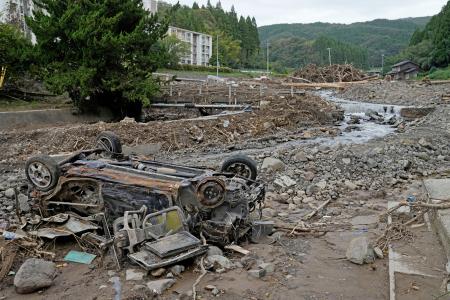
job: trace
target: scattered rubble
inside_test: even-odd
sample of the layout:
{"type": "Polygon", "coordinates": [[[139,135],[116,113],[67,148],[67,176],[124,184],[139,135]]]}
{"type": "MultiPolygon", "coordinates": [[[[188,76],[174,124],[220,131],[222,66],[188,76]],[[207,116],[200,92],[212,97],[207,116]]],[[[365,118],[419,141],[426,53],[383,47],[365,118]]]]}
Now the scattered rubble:
{"type": "MultiPolygon", "coordinates": [[[[244,293],[246,297],[267,297],[276,288],[281,289],[283,294],[298,293],[299,281],[311,280],[297,264],[309,263],[308,258],[308,244],[317,237],[324,241],[339,261],[339,270],[347,280],[351,280],[341,258],[346,249],[337,247],[338,242],[329,237],[334,233],[375,233],[382,238],[378,241],[360,238],[351,242],[346,256],[355,264],[370,263],[376,258],[386,257],[385,244],[398,233],[410,234],[400,226],[384,226],[385,220],[376,218],[385,208],[382,201],[401,192],[403,187],[425,177],[441,174],[450,164],[449,133],[450,109],[445,106],[439,106],[426,116],[412,122],[404,122],[398,133],[364,143],[328,144],[320,140],[311,141],[317,131],[329,137],[333,127],[319,127],[305,132],[302,120],[315,120],[313,124],[323,124],[317,118],[309,116],[309,112],[297,118],[293,115],[282,114],[285,123],[279,123],[273,113],[280,113],[276,109],[251,113],[253,119],[249,121],[242,116],[228,117],[227,127],[223,120],[208,120],[204,124],[175,122],[162,133],[163,123],[140,124],[133,122],[57,128],[53,130],[9,133],[0,136],[12,152],[3,151],[3,163],[9,166],[0,173],[0,231],[14,240],[5,241],[9,246],[0,243],[0,254],[17,252],[14,265],[2,260],[1,276],[7,268],[5,282],[12,277],[7,274],[18,270],[19,263],[28,257],[40,257],[56,261],[65,255],[46,247],[50,243],[58,245],[60,229],[78,250],[99,255],[92,264],[83,266],[94,276],[105,273],[97,282],[104,288],[94,287],[98,293],[107,293],[112,285],[111,293],[153,293],[159,295],[186,277],[198,277],[198,289],[180,294],[191,298],[198,293],[204,298],[218,296],[225,292],[232,297],[231,288],[221,285],[223,278],[232,277],[237,282],[246,280],[256,287],[254,295],[244,293]],[[140,225],[125,230],[124,224],[143,223],[141,205],[128,206],[112,215],[96,212],[94,206],[78,207],[69,203],[59,205],[50,203],[72,198],[62,194],[41,191],[37,193],[26,184],[24,170],[15,168],[10,162],[21,162],[28,153],[71,151],[75,149],[88,149],[93,137],[101,129],[116,129],[128,145],[161,143],[160,157],[182,166],[217,167],[223,159],[226,152],[241,150],[255,159],[261,168],[258,179],[266,183],[266,195],[251,216],[258,220],[260,212],[263,219],[246,228],[249,240],[257,239],[262,232],[261,245],[241,244],[242,250],[236,251],[230,247],[204,246],[204,242],[209,243],[208,228],[203,232],[194,230],[193,224],[205,224],[204,211],[186,207],[189,222],[185,230],[192,233],[202,251],[196,254],[198,264],[188,265],[191,260],[173,261],[167,265],[149,268],[142,264],[131,266],[129,262],[142,262],[135,254],[154,246],[151,243],[167,236],[173,238],[174,231],[169,230],[155,238],[140,225]],[[130,222],[124,220],[115,232],[111,225],[118,218],[124,219],[127,211],[130,222]],[[66,224],[72,219],[78,227],[95,225],[91,229],[79,231],[66,224]],[[264,126],[262,120],[268,116],[275,126],[264,126]],[[107,271],[106,267],[117,268],[116,255],[122,271],[107,271]],[[161,137],[153,137],[153,126],[162,132],[161,137]],[[51,210],[41,210],[44,197],[51,210]],[[112,243],[114,236],[123,238],[124,243],[112,243]],[[64,135],[68,137],[73,143],[62,143],[64,135]],[[40,148],[39,141],[44,139],[50,141],[40,148]],[[38,208],[48,215],[34,215],[38,208]],[[137,237],[133,246],[129,243],[133,234],[137,237]],[[305,139],[305,144],[287,142],[305,139]],[[12,245],[20,245],[21,251],[15,251],[12,245]],[[105,265],[100,265],[100,257],[105,260],[105,265]],[[172,136],[183,137],[185,143],[172,136]],[[103,224],[105,218],[111,232],[103,224]],[[55,240],[49,242],[50,232],[55,240]],[[259,283],[268,284],[264,289],[259,283]]],[[[109,168],[117,170],[129,169],[140,176],[150,164],[141,157],[134,160],[120,159],[93,153],[94,159],[87,153],[79,153],[65,169],[61,178],[69,179],[68,172],[80,179],[91,179],[101,173],[103,177],[109,168]]],[[[379,113],[374,111],[365,116],[348,118],[353,125],[366,122],[369,118],[386,126],[379,113]]],[[[72,202],[86,204],[101,199],[92,195],[98,190],[89,188],[72,202]]],[[[125,176],[119,176],[114,186],[108,188],[128,199],[122,192],[128,191],[125,176]]],[[[173,166],[158,166],[157,176],[173,176],[173,166]]],[[[315,109],[324,110],[322,116],[333,111],[332,106],[319,104],[315,109]]],[[[291,98],[283,104],[285,109],[294,104],[292,112],[301,108],[291,98]]],[[[322,268],[329,267],[334,258],[319,263],[322,268]]],[[[58,264],[59,276],[67,272],[64,266],[58,264]]],[[[322,269],[312,273],[315,279],[326,271],[322,269]]],[[[336,119],[327,117],[325,122],[332,126],[336,119]]],[[[103,294],[98,298],[112,298],[115,294],[107,295],[103,294]]],[[[352,272],[362,272],[362,268],[354,267],[352,272]]],[[[299,105],[309,105],[298,97],[299,105]]],[[[409,204],[420,213],[425,211],[409,204]]],[[[221,210],[207,209],[215,214],[221,210]]]]}
{"type": "Polygon", "coordinates": [[[450,83],[438,85],[430,85],[417,81],[408,82],[406,81],[374,81],[365,84],[357,85],[350,85],[338,95],[341,97],[350,100],[393,105],[413,105],[417,106],[446,103],[442,101],[442,95],[450,93],[450,83]]]}

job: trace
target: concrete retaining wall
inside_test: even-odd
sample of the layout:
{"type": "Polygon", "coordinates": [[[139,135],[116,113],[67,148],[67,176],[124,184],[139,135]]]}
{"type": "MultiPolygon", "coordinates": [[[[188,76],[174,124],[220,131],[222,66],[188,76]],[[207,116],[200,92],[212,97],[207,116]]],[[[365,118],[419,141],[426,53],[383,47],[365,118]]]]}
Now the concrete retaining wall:
{"type": "Polygon", "coordinates": [[[74,115],[69,107],[64,109],[54,109],[38,110],[24,111],[4,112],[0,112],[0,131],[5,131],[18,128],[28,128],[32,129],[59,125],[83,123],[91,123],[101,121],[108,121],[112,120],[112,114],[105,110],[98,115],[74,115]]]}

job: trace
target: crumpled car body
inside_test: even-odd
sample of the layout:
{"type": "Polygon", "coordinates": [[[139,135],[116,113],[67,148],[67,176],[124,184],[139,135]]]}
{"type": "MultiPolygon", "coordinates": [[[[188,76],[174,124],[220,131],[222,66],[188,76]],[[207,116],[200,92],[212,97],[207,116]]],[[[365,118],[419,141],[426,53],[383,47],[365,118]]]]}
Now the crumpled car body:
{"type": "Polygon", "coordinates": [[[253,218],[252,213],[263,203],[265,188],[263,183],[232,173],[159,162],[138,156],[125,156],[117,153],[105,158],[105,149],[98,148],[79,152],[58,163],[57,181],[52,188],[44,191],[34,184],[35,180],[31,176],[32,188],[31,195],[39,201],[41,211],[48,216],[67,211],[72,211],[84,216],[93,215],[104,212],[110,224],[126,212],[139,210],[144,206],[149,214],[174,207],[180,208],[184,215],[188,231],[198,236],[200,233],[210,242],[223,245],[238,241],[250,231],[253,218]]]}

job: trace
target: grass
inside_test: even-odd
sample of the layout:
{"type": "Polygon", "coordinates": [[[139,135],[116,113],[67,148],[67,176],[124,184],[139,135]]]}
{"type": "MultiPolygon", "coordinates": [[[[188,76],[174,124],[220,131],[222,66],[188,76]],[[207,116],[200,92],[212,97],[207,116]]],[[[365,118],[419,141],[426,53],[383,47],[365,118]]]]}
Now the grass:
{"type": "Polygon", "coordinates": [[[7,98],[0,98],[0,112],[19,111],[28,110],[51,109],[70,107],[72,106],[60,100],[46,100],[44,101],[40,100],[28,101],[18,100],[7,98]]]}
{"type": "Polygon", "coordinates": [[[442,69],[438,69],[432,72],[428,75],[429,78],[433,80],[445,80],[450,79],[450,65],[449,67],[442,69]]]}

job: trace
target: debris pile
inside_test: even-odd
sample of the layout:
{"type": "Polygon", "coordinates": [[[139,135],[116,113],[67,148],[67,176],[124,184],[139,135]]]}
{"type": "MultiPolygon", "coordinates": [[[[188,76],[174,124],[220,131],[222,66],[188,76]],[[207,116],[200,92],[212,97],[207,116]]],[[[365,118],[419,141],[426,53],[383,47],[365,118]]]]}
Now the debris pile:
{"type": "Polygon", "coordinates": [[[261,104],[261,109],[238,114],[211,116],[204,118],[163,122],[138,123],[132,122],[107,123],[101,122],[94,124],[39,129],[31,131],[6,132],[2,134],[2,143],[0,143],[0,162],[9,163],[24,161],[30,156],[37,153],[57,154],[64,152],[71,152],[90,148],[90,143],[101,131],[113,131],[123,138],[123,143],[129,146],[134,146],[140,144],[161,144],[161,151],[168,152],[183,149],[207,148],[232,144],[245,140],[253,139],[279,132],[294,131],[313,125],[330,125],[343,116],[343,112],[334,105],[315,96],[305,95],[306,96],[268,98],[261,104]]]}
{"type": "MultiPolygon", "coordinates": [[[[236,267],[231,261],[222,255],[219,248],[209,248],[208,243],[223,246],[228,250],[246,255],[250,252],[238,246],[239,242],[264,238],[273,231],[273,222],[258,222],[262,215],[262,205],[265,193],[265,185],[257,179],[257,164],[244,155],[235,156],[225,160],[221,169],[217,171],[158,162],[144,156],[124,155],[119,137],[111,132],[103,132],[98,136],[95,148],[75,153],[60,161],[45,155],[32,156],[26,163],[25,172],[29,183],[30,199],[26,214],[18,205],[16,213],[20,223],[9,222],[2,225],[0,243],[0,279],[8,275],[14,263],[26,260],[15,275],[14,284],[18,293],[31,293],[51,286],[56,275],[57,265],[51,261],[92,265],[97,258],[106,258],[115,263],[118,271],[131,262],[144,270],[126,269],[126,281],[142,281],[148,271],[155,277],[159,277],[170,268],[167,278],[148,282],[146,288],[155,295],[159,295],[176,282],[175,276],[179,276],[186,268],[178,263],[201,256],[201,266],[203,270],[212,270],[222,273],[236,267]],[[55,248],[59,239],[72,239],[77,244],[68,250],[55,248]]],[[[273,271],[273,267],[262,265],[258,272],[265,272],[273,271]]]]}
{"type": "Polygon", "coordinates": [[[350,64],[346,64],[342,65],[336,64],[329,66],[320,67],[314,64],[310,64],[305,67],[301,69],[296,71],[293,75],[293,80],[298,80],[309,83],[321,83],[344,82],[348,82],[359,81],[364,80],[367,76],[360,70],[354,67],[350,64]]]}

